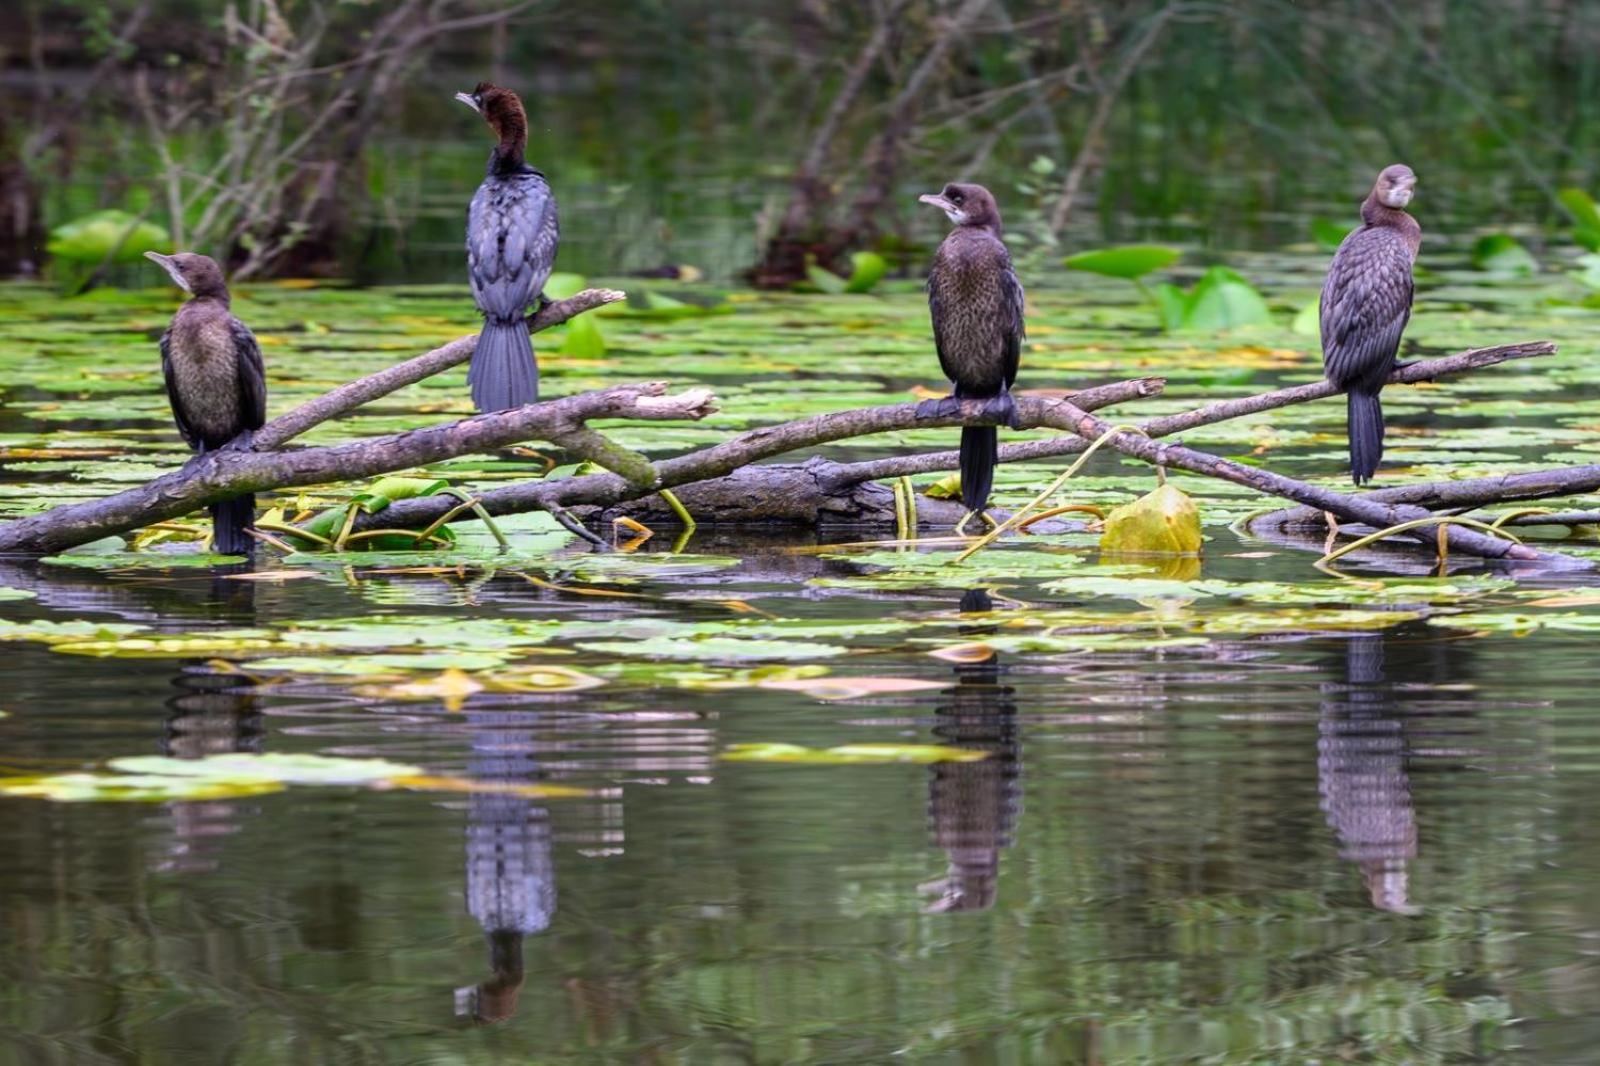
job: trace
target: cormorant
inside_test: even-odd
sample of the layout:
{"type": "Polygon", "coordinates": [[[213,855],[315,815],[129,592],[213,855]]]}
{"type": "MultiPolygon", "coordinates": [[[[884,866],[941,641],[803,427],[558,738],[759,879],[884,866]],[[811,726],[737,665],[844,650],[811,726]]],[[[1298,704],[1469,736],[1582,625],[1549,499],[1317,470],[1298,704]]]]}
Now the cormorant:
{"type": "Polygon", "coordinates": [[[559,227],[555,199],[543,174],[524,161],[528,124],[521,100],[513,91],[482,82],[470,93],[457,93],[455,98],[478,111],[500,139],[488,161],[487,174],[470,204],[466,242],[470,280],[478,308],[485,319],[470,365],[468,379],[478,411],[495,411],[537,402],[538,371],[525,314],[531,302],[544,301],[543,288],[553,268],[559,242],[559,227]]]}
{"type": "MultiPolygon", "coordinates": [[[[1016,412],[1009,390],[1016,378],[1024,332],[1024,294],[1003,240],[1000,215],[992,194],[977,184],[951,183],[940,193],[920,196],[920,201],[942,209],[955,227],[938,248],[927,282],[931,318],[941,367],[953,386],[951,399],[939,402],[939,414],[953,413],[962,398],[994,398],[989,408],[996,420],[1015,426],[1016,412]]],[[[991,490],[998,449],[998,431],[992,426],[964,426],[961,437],[960,464],[962,503],[970,512],[983,513],[991,490]]]]}
{"type": "Polygon", "coordinates": [[[1362,225],[1344,238],[1332,262],[1321,295],[1320,321],[1326,379],[1347,393],[1348,431],[1351,475],[1357,486],[1373,478],[1382,456],[1384,429],[1379,393],[1396,366],[1395,357],[1412,309],[1414,287],[1412,269],[1420,246],[1420,226],[1404,209],[1411,199],[1416,177],[1409,167],[1397,164],[1384,168],[1361,208],[1362,225]]]}
{"type": "MultiPolygon", "coordinates": [[[[160,341],[163,375],[177,429],[197,455],[225,448],[249,448],[252,432],[264,424],[266,388],[263,361],[258,343],[248,328],[229,311],[230,295],[218,264],[207,256],[191,253],[168,256],[151,251],[144,255],[161,266],[178,286],[193,297],[179,309],[160,341]]],[[[254,522],[254,494],[246,494],[210,506],[214,550],[226,554],[249,553],[254,542],[247,532],[254,522]]]]}

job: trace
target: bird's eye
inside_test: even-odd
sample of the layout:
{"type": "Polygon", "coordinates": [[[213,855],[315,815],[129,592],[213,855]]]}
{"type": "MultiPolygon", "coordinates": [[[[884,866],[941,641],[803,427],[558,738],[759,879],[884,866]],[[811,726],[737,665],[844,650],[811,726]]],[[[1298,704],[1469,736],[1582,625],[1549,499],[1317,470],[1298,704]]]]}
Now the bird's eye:
{"type": "Polygon", "coordinates": [[[953,203],[960,206],[964,201],[964,196],[960,192],[952,191],[947,198],[953,203]]]}

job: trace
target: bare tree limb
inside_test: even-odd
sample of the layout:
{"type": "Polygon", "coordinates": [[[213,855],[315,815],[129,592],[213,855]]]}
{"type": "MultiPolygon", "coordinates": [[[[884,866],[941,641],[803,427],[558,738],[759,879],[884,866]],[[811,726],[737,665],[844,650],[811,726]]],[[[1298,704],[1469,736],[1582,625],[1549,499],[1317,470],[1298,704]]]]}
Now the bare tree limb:
{"type": "MultiPolygon", "coordinates": [[[[1560,497],[1600,491],[1600,465],[1585,465],[1450,481],[1421,483],[1367,491],[1363,497],[1385,504],[1419,507],[1431,510],[1471,510],[1484,505],[1560,497]]],[[[1291,530],[1322,529],[1327,526],[1322,511],[1312,507],[1282,509],[1258,516],[1249,522],[1250,528],[1291,530]]]]}
{"type": "MultiPolygon", "coordinates": [[[[1287,406],[1340,395],[1338,390],[1324,379],[1319,381],[1240,398],[1217,401],[1187,412],[1151,419],[1140,424],[1142,430],[1151,437],[1168,436],[1198,427],[1287,406]]],[[[1392,373],[1388,384],[1413,384],[1490,366],[1503,362],[1555,353],[1553,342],[1539,341],[1468,350],[1451,356],[1409,363],[1392,373]]],[[[844,465],[839,471],[840,479],[871,480],[958,469],[959,454],[956,450],[916,455],[898,456],[844,465]]],[[[1078,437],[1072,436],[1003,445],[999,451],[999,462],[1013,462],[1081,453],[1088,445],[1078,437]]]]}
{"type": "Polygon", "coordinates": [[[138,487],[101,499],[60,507],[46,513],[0,525],[0,552],[45,552],[59,550],[186,514],[207,504],[244,493],[370,477],[527,441],[563,436],[593,419],[699,420],[716,411],[711,391],[699,387],[667,397],[664,382],[610,388],[402,433],[289,452],[222,450],[198,456],[181,468],[138,487]]]}
{"type": "MultiPolygon", "coordinates": [[[[272,450],[316,426],[371,401],[469,360],[476,344],[477,334],[458,338],[432,351],[335,389],[271,420],[254,434],[253,445],[256,450],[272,450]]],[[[530,330],[536,333],[563,323],[579,314],[627,298],[623,291],[606,289],[588,289],[566,299],[549,304],[529,318],[530,330]]]]}
{"type": "MultiPolygon", "coordinates": [[[[748,431],[711,447],[655,463],[659,490],[721,477],[773,456],[834,441],[886,432],[984,423],[984,401],[966,403],[960,416],[932,418],[923,414],[921,404],[909,403],[842,411],[748,431]]],[[[548,504],[607,506],[646,495],[653,490],[637,486],[620,476],[607,473],[511,485],[484,493],[479,501],[491,516],[548,509],[548,504]]],[[[396,502],[383,512],[383,525],[390,528],[424,528],[451,508],[453,497],[428,498],[396,502]]],[[[1073,398],[1082,406],[1094,408],[1158,394],[1165,385],[1161,378],[1144,378],[1110,384],[1082,391],[1073,398]]],[[[1020,426],[1067,428],[1058,412],[1059,400],[1022,396],[1016,398],[1020,426]]],[[[366,528],[358,518],[356,531],[366,528]]]]}
{"type": "MultiPolygon", "coordinates": [[[[1230,482],[1331,512],[1340,518],[1384,529],[1414,519],[1432,517],[1430,512],[1416,507],[1394,507],[1372,500],[1369,494],[1354,495],[1337,492],[1176,444],[1151,440],[1123,431],[1109,438],[1104,446],[1155,465],[1184,470],[1230,482]]],[[[1535,564],[1550,568],[1571,569],[1592,567],[1590,563],[1505,540],[1458,526],[1432,527],[1406,534],[1431,546],[1441,534],[1453,552],[1485,558],[1535,564]]],[[[1058,407],[1080,436],[1091,442],[1113,431],[1114,426],[1062,400],[1058,407]]]]}

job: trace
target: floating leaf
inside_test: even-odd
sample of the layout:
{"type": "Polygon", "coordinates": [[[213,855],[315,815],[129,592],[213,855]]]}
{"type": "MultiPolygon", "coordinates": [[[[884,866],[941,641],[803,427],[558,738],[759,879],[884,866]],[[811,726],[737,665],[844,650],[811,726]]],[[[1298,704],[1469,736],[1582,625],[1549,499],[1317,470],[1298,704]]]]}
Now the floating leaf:
{"type": "Polygon", "coordinates": [[[1181,249],[1157,245],[1126,245],[1117,247],[1081,252],[1065,258],[1062,262],[1068,269],[1084,271],[1110,277],[1136,279],[1157,270],[1170,266],[1181,258],[1181,249]]]}
{"type": "Polygon", "coordinates": [[[130,775],[190,777],[230,781],[268,781],[283,784],[336,785],[366,785],[424,773],[421,768],[374,758],[362,759],[305,754],[268,753],[259,754],[235,752],[208,756],[200,759],[181,759],[163,756],[127,756],[110,759],[107,765],[112,769],[130,775]]]}
{"type": "Polygon", "coordinates": [[[728,761],[776,762],[833,765],[863,764],[965,762],[982,760],[988,756],[987,751],[936,745],[862,743],[823,749],[818,749],[783,743],[746,743],[732,745],[719,756],[728,761]]]}
{"type": "Polygon", "coordinates": [[[1198,508],[1190,497],[1171,484],[1164,484],[1131,503],[1113,509],[1105,518],[1105,528],[1099,542],[1102,552],[1195,554],[1201,550],[1202,538],[1198,508]]]}
{"type": "Polygon", "coordinates": [[[384,699],[407,700],[440,700],[449,710],[458,710],[470,696],[485,690],[485,686],[463,671],[451,667],[430,679],[383,686],[368,686],[355,688],[355,692],[359,695],[384,699]]]}
{"type": "Polygon", "coordinates": [[[247,633],[209,635],[204,633],[178,636],[127,636],[110,639],[65,641],[54,643],[51,650],[63,653],[101,658],[180,658],[231,655],[280,649],[281,645],[267,631],[251,631],[247,633]]]}
{"type": "Polygon", "coordinates": [[[948,685],[948,681],[932,681],[923,679],[884,677],[830,676],[821,678],[781,679],[764,680],[758,683],[759,687],[774,690],[799,692],[816,699],[833,701],[941,689],[948,685]]]}
{"type": "Polygon", "coordinates": [[[660,658],[711,662],[749,660],[800,660],[826,658],[845,654],[848,649],[842,646],[801,641],[709,636],[704,638],[652,637],[635,641],[603,641],[579,643],[578,647],[586,650],[628,657],[660,658]]]}
{"type": "Polygon", "coordinates": [[[285,787],[282,783],[268,780],[228,781],[203,778],[154,775],[70,773],[37,777],[15,778],[0,778],[0,795],[42,799],[58,802],[161,802],[227,799],[280,791],[285,787]]]}
{"type": "Polygon", "coordinates": [[[972,664],[986,662],[994,658],[996,650],[990,643],[972,642],[938,648],[927,653],[932,657],[957,664],[972,664]]]}

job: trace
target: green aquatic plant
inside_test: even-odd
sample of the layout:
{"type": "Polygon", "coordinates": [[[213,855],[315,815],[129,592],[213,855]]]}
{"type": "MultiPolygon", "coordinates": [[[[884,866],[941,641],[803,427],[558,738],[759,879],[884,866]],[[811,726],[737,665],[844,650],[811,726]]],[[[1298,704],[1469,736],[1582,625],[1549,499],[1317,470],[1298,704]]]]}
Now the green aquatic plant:
{"type": "Polygon", "coordinates": [[[1474,267],[1481,271],[1504,276],[1530,276],[1538,272],[1539,264],[1529,251],[1514,238],[1506,234],[1490,234],[1479,238],[1472,247],[1471,257],[1474,267]]]}
{"type": "Polygon", "coordinates": [[[52,258],[52,271],[67,292],[76,292],[83,288],[103,266],[136,262],[148,251],[170,253],[173,249],[171,238],[161,227],[123,211],[108,209],[77,218],[58,227],[51,234],[46,248],[52,258]]]}
{"type": "Polygon", "coordinates": [[[1591,252],[1600,252],[1600,205],[1584,190],[1570,187],[1558,191],[1557,200],[1574,222],[1572,234],[1574,241],[1591,252]]]}
{"type": "Polygon", "coordinates": [[[1130,245],[1077,253],[1061,261],[1069,269],[1129,280],[1157,311],[1162,329],[1169,332],[1184,331],[1211,332],[1241,326],[1272,324],[1271,314],[1259,292],[1239,273],[1224,266],[1211,266],[1188,291],[1168,282],[1148,287],[1142,279],[1152,272],[1173,265],[1181,255],[1181,250],[1161,245],[1130,245]]]}
{"type": "Polygon", "coordinates": [[[807,281],[800,287],[820,292],[833,294],[863,294],[871,291],[887,273],[888,261],[877,253],[863,250],[852,253],[850,257],[851,271],[848,277],[842,277],[822,267],[812,258],[808,258],[806,270],[807,281]]]}

